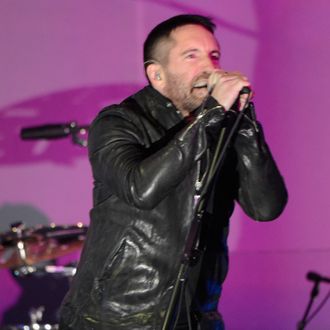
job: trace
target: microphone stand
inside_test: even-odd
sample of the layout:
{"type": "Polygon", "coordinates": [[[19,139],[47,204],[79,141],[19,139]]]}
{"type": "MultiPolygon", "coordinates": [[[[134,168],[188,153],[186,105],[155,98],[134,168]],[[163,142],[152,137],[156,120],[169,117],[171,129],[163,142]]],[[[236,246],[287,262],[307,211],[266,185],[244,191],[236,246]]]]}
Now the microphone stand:
{"type": "Polygon", "coordinates": [[[297,326],[297,330],[301,330],[305,329],[306,325],[312,320],[321,309],[329,298],[330,298],[330,290],[328,293],[315,310],[310,315],[310,311],[313,303],[315,299],[319,292],[319,287],[321,282],[328,283],[330,283],[330,279],[313,272],[308,272],[306,276],[307,279],[312,281],[315,283],[314,284],[311,291],[309,300],[305,311],[302,320],[298,322],[297,326]]]}
{"type": "Polygon", "coordinates": [[[224,127],[221,130],[214,155],[209,170],[208,170],[206,182],[199,196],[195,194],[195,215],[190,228],[187,238],[181,263],[174,286],[168,308],[166,312],[162,328],[162,330],[169,330],[174,329],[178,318],[178,315],[173,324],[173,316],[177,305],[180,306],[188,274],[189,266],[195,263],[201,255],[202,251],[198,249],[199,237],[200,229],[204,212],[204,208],[207,196],[210,191],[212,181],[216,174],[220,169],[229,145],[236,130],[244,114],[244,111],[250,103],[252,105],[248,100],[243,110],[239,112],[231,129],[225,139],[226,131],[230,128],[224,127]]]}
{"type": "Polygon", "coordinates": [[[315,299],[319,292],[319,285],[320,281],[315,281],[312,289],[311,292],[309,301],[303,316],[303,318],[302,320],[298,322],[297,329],[298,330],[303,330],[307,324],[307,319],[313,303],[315,299]]]}
{"type": "Polygon", "coordinates": [[[88,125],[78,126],[77,122],[73,121],[69,123],[59,124],[48,124],[40,126],[26,127],[21,129],[20,135],[21,139],[26,140],[46,139],[50,140],[62,138],[66,137],[70,135],[73,143],[82,147],[87,147],[87,134],[89,127],[88,125]]]}

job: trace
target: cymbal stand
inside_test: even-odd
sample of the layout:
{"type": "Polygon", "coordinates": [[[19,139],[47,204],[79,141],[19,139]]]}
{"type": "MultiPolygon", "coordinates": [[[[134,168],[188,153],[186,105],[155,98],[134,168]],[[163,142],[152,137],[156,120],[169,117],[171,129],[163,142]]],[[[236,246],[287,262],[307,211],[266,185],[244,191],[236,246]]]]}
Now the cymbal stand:
{"type": "Polygon", "coordinates": [[[24,264],[26,264],[27,256],[24,242],[22,239],[22,235],[24,228],[25,230],[25,226],[22,222],[12,223],[11,228],[12,232],[14,232],[17,236],[18,240],[16,244],[18,251],[20,259],[22,260],[24,264]]]}

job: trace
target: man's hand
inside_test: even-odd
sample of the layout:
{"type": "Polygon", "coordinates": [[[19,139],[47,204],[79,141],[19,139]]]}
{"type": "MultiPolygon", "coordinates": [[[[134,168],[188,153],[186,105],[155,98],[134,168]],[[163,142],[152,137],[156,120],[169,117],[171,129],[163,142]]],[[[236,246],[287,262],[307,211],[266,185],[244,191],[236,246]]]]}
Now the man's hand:
{"type": "Polygon", "coordinates": [[[250,83],[247,77],[243,75],[239,72],[227,72],[223,70],[217,70],[212,72],[208,80],[208,88],[210,93],[211,91],[211,96],[215,98],[226,110],[230,109],[238,97],[239,96],[239,110],[242,110],[245,104],[251,96],[252,92],[238,96],[243,87],[250,87],[250,83]]]}

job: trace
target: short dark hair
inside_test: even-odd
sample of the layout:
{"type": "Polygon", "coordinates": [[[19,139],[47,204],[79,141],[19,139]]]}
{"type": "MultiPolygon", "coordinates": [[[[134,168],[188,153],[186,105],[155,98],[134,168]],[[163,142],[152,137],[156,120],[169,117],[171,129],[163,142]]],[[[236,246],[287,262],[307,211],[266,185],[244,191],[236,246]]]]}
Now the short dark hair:
{"type": "Polygon", "coordinates": [[[211,18],[199,15],[185,14],[172,17],[162,22],[152,29],[146,39],[144,43],[143,56],[145,69],[150,63],[155,60],[155,54],[158,44],[162,41],[169,38],[170,33],[175,29],[181,26],[190,24],[197,25],[201,25],[213,34],[216,26],[212,21],[211,18]]]}

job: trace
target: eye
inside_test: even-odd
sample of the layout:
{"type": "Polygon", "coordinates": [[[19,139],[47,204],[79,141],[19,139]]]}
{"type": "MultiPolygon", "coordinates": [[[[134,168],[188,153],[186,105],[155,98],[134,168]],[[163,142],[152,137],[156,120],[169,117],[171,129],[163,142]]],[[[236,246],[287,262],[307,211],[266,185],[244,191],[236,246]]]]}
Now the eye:
{"type": "Polygon", "coordinates": [[[185,58],[190,59],[196,59],[197,57],[196,53],[190,52],[192,53],[187,53],[185,57],[185,58]]]}
{"type": "Polygon", "coordinates": [[[214,52],[210,54],[210,57],[213,61],[218,62],[219,62],[220,58],[220,53],[216,52],[214,52]]]}

